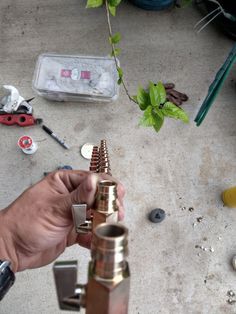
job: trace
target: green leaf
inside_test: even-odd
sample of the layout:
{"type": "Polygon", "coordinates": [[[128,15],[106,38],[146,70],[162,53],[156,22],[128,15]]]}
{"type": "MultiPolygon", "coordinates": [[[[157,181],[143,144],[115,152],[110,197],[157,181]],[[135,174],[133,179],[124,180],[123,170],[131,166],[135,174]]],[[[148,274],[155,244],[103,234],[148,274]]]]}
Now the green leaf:
{"type": "Polygon", "coordinates": [[[103,5],[103,0],[87,0],[87,3],[86,8],[94,8],[99,7],[103,5]]]}
{"type": "Polygon", "coordinates": [[[132,100],[138,104],[137,96],[133,95],[135,96],[131,96],[131,98],[134,99],[132,100]]]}
{"type": "Polygon", "coordinates": [[[113,7],[116,7],[120,4],[121,0],[108,0],[109,5],[113,7]]]}
{"type": "Polygon", "coordinates": [[[140,120],[140,125],[144,126],[145,127],[154,126],[155,124],[155,120],[152,113],[152,109],[153,109],[151,105],[149,105],[144,112],[144,113],[140,120]]]}
{"type": "Polygon", "coordinates": [[[109,5],[108,6],[109,10],[112,16],[115,16],[116,14],[116,7],[109,5]]]}
{"type": "Polygon", "coordinates": [[[184,7],[189,5],[192,1],[193,0],[181,0],[180,3],[180,7],[184,7]]]}
{"type": "Polygon", "coordinates": [[[120,33],[117,32],[116,34],[111,37],[109,37],[110,44],[115,44],[119,43],[119,42],[121,38],[121,37],[120,33]]]}
{"type": "Polygon", "coordinates": [[[115,48],[113,52],[112,50],[111,56],[118,56],[120,54],[121,50],[120,48],[115,48]]]}
{"type": "Polygon", "coordinates": [[[159,94],[160,98],[160,103],[163,104],[166,102],[166,91],[164,85],[163,86],[162,82],[158,82],[156,86],[156,88],[159,94]]]}
{"type": "Polygon", "coordinates": [[[122,82],[123,74],[123,70],[119,67],[118,66],[117,70],[119,77],[118,81],[117,82],[119,86],[122,82]]]}
{"type": "Polygon", "coordinates": [[[149,87],[149,92],[151,103],[151,104],[153,107],[158,106],[159,108],[160,102],[160,96],[158,91],[157,86],[154,85],[153,82],[150,82],[149,87]]]}
{"type": "Polygon", "coordinates": [[[145,110],[150,104],[150,98],[148,93],[141,87],[138,88],[137,97],[137,101],[141,110],[145,110]]]}
{"type": "Polygon", "coordinates": [[[190,122],[189,121],[189,118],[186,112],[182,109],[178,107],[174,104],[170,102],[166,102],[161,110],[164,115],[172,118],[179,119],[186,123],[190,122]]]}
{"type": "Polygon", "coordinates": [[[154,127],[155,131],[158,132],[162,126],[164,121],[164,117],[163,115],[161,116],[157,114],[151,105],[150,104],[144,112],[143,116],[140,120],[140,125],[147,127],[151,127],[150,126],[154,127]]]}
{"type": "Polygon", "coordinates": [[[157,115],[162,119],[164,119],[164,115],[162,111],[159,107],[155,107],[154,109],[153,107],[153,112],[157,115]]]}
{"type": "Polygon", "coordinates": [[[164,117],[161,118],[158,114],[155,118],[155,122],[154,126],[153,126],[156,132],[158,132],[161,128],[164,122],[164,117]]]}
{"type": "Polygon", "coordinates": [[[123,72],[122,68],[118,67],[117,69],[119,76],[119,78],[122,78],[123,76],[123,72]]]}

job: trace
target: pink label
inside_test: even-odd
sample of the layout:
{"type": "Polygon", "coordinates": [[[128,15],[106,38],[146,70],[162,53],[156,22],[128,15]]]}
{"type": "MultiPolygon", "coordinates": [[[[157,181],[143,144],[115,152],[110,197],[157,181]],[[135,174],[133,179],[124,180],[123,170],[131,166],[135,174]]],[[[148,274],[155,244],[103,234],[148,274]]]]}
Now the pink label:
{"type": "Polygon", "coordinates": [[[81,77],[79,78],[84,79],[90,79],[91,75],[90,71],[81,71],[81,77]]]}
{"type": "MultiPolygon", "coordinates": [[[[75,69],[73,70],[62,69],[61,72],[61,77],[66,78],[70,78],[75,79],[75,75],[77,80],[78,79],[77,74],[78,76],[78,70],[75,69]],[[72,75],[73,73],[73,77],[72,75]]],[[[81,71],[80,75],[80,79],[90,79],[91,75],[91,72],[89,71],[81,71]]]]}
{"type": "Polygon", "coordinates": [[[61,77],[67,78],[71,78],[72,71],[70,70],[62,69],[61,72],[61,77]]]}

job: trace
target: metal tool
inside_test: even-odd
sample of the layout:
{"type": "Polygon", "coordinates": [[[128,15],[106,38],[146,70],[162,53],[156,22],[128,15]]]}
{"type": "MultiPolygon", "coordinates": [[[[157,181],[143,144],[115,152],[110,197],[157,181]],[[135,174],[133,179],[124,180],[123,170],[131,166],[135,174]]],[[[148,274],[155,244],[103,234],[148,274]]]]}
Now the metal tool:
{"type": "Polygon", "coordinates": [[[25,126],[29,126],[42,123],[42,119],[37,119],[33,117],[33,109],[30,103],[34,98],[26,100],[20,95],[18,90],[14,86],[8,85],[3,86],[7,93],[0,101],[0,123],[7,125],[12,125],[16,124],[23,127],[25,126]]]}
{"type": "Polygon", "coordinates": [[[77,280],[77,261],[63,262],[56,262],[53,267],[59,305],[61,309],[79,311],[81,307],[86,308],[86,314],[128,314],[128,307],[130,284],[130,275],[129,266],[126,260],[128,253],[128,230],[123,225],[117,224],[109,224],[105,223],[98,226],[94,231],[92,242],[91,255],[91,260],[88,269],[88,283],[85,285],[76,284],[77,280]]]}
{"type": "MultiPolygon", "coordinates": [[[[76,204],[72,205],[72,211],[75,227],[77,233],[87,233],[93,231],[99,224],[107,222],[118,222],[117,190],[117,183],[111,180],[103,180],[98,183],[97,191],[94,204],[91,210],[91,216],[88,218],[86,218],[87,208],[87,204],[76,204]]],[[[111,174],[110,164],[108,152],[107,145],[105,140],[101,140],[100,147],[96,146],[93,147],[92,155],[90,165],[90,171],[98,173],[106,173],[111,174]]]]}

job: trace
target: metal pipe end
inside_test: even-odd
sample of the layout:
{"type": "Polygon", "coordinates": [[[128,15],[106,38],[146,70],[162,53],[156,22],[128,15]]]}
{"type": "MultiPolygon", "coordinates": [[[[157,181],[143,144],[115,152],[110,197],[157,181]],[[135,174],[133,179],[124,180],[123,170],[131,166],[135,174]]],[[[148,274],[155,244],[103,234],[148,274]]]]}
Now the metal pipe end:
{"type": "Polygon", "coordinates": [[[107,250],[111,253],[110,249],[111,251],[112,249],[114,255],[116,251],[117,252],[123,252],[123,253],[125,257],[128,253],[128,229],[124,226],[122,224],[116,223],[102,223],[97,226],[94,231],[92,242],[92,251],[98,251],[102,250],[103,252],[107,250]]]}
{"type": "Polygon", "coordinates": [[[115,181],[109,180],[101,180],[98,184],[98,192],[105,193],[110,193],[111,191],[115,192],[114,191],[117,187],[117,183],[115,181]]]}
{"type": "MultiPolygon", "coordinates": [[[[96,197],[94,210],[101,213],[108,214],[114,213],[114,212],[118,211],[118,207],[116,202],[117,198],[117,184],[115,181],[109,180],[101,180],[98,184],[97,193],[96,197]]],[[[110,170],[105,168],[103,172],[110,172],[108,171],[110,170]]]]}
{"type": "Polygon", "coordinates": [[[95,235],[100,239],[104,239],[110,241],[114,241],[116,238],[117,240],[128,236],[128,229],[124,226],[122,224],[114,223],[103,223],[96,227],[96,228],[94,231],[95,235]]]}
{"type": "Polygon", "coordinates": [[[95,228],[93,235],[91,247],[91,252],[93,268],[94,274],[99,278],[112,281],[122,277],[122,275],[127,266],[126,259],[128,252],[128,229],[121,224],[109,223],[102,223],[95,228]]]}

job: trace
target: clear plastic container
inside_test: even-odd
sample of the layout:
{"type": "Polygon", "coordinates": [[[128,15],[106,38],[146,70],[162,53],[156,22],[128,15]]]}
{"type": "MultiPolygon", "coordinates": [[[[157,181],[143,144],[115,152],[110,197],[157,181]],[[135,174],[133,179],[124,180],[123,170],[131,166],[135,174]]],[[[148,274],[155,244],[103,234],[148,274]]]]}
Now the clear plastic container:
{"type": "Polygon", "coordinates": [[[43,54],[39,56],[36,66],[33,81],[33,89],[40,95],[48,99],[58,101],[73,101],[96,102],[108,102],[115,101],[118,97],[119,84],[117,84],[118,76],[115,64],[114,58],[108,57],[77,56],[69,55],[43,54]]]}

